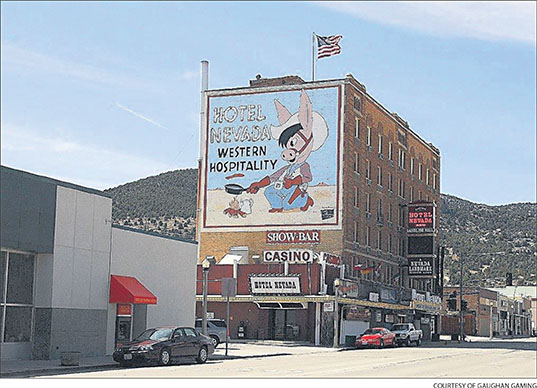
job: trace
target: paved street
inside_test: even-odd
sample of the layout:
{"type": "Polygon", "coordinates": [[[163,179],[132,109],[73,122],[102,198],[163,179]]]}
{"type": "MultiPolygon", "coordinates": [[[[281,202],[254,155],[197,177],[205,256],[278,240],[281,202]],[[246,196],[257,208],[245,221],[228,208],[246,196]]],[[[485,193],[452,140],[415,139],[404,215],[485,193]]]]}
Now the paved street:
{"type": "Polygon", "coordinates": [[[424,344],[422,347],[348,350],[338,351],[326,348],[304,347],[287,348],[285,352],[274,351],[275,354],[287,353],[287,355],[276,355],[269,357],[254,357],[246,359],[224,360],[212,360],[203,366],[189,362],[169,367],[143,367],[64,375],[59,377],[138,378],[142,377],[159,378],[283,378],[334,378],[387,377],[438,378],[454,377],[475,378],[490,378],[494,377],[515,378],[537,378],[537,351],[535,338],[522,339],[485,341],[458,344],[441,342],[424,344]]]}

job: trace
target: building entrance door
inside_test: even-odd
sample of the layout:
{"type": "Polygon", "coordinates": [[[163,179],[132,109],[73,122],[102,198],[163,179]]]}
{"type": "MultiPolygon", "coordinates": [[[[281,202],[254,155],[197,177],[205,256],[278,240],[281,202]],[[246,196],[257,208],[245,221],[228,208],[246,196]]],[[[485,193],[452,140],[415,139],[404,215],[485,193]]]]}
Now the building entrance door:
{"type": "Polygon", "coordinates": [[[269,321],[270,328],[269,329],[271,339],[276,340],[296,340],[298,336],[299,327],[296,321],[296,311],[292,310],[278,309],[270,310],[269,321]]]}
{"type": "Polygon", "coordinates": [[[115,342],[116,346],[127,342],[131,341],[132,333],[132,305],[128,304],[118,304],[117,307],[116,321],[115,338],[115,342]]]}

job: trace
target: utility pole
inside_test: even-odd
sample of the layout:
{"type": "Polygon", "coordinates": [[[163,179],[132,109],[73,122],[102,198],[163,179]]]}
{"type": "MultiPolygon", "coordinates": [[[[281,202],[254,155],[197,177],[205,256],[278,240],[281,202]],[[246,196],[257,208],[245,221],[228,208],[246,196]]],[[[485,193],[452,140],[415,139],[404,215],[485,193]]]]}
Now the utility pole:
{"type": "Polygon", "coordinates": [[[463,306],[462,308],[463,300],[463,258],[459,256],[460,272],[460,301],[459,305],[460,319],[460,341],[464,341],[464,325],[463,306]]]}

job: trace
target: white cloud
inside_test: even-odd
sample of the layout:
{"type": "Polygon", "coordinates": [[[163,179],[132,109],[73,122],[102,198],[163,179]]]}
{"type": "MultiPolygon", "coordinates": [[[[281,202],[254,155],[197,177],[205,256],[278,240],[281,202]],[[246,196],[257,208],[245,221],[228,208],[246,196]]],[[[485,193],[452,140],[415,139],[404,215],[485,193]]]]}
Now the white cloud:
{"type": "Polygon", "coordinates": [[[1,144],[2,164],[74,183],[85,185],[97,189],[103,189],[115,186],[144,177],[179,168],[181,166],[173,166],[130,153],[120,152],[95,145],[81,143],[53,135],[47,136],[27,128],[2,123],[1,144]]]}
{"type": "Polygon", "coordinates": [[[18,47],[8,42],[2,41],[2,48],[1,52],[3,73],[6,69],[30,71],[39,74],[52,74],[79,79],[95,83],[136,89],[149,90],[161,93],[161,89],[152,83],[135,77],[131,77],[116,73],[93,66],[68,60],[58,58],[45,54],[18,47]]]}
{"type": "Polygon", "coordinates": [[[410,2],[371,2],[367,1],[353,2],[329,2],[315,3],[333,10],[356,16],[360,18],[383,24],[394,25],[439,36],[448,36],[465,37],[496,41],[509,40],[535,44],[536,40],[536,1],[516,1],[482,2],[468,1],[410,2]]]}

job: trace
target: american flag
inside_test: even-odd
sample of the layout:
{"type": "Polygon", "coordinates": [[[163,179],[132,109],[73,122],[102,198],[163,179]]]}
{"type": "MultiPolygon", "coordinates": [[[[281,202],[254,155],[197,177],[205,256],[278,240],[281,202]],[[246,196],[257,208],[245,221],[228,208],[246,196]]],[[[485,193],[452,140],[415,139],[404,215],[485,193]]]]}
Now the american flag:
{"type": "Polygon", "coordinates": [[[342,35],[336,35],[324,37],[322,36],[316,35],[318,48],[317,53],[317,57],[318,59],[338,54],[340,55],[341,49],[338,43],[342,39],[342,35]]]}

